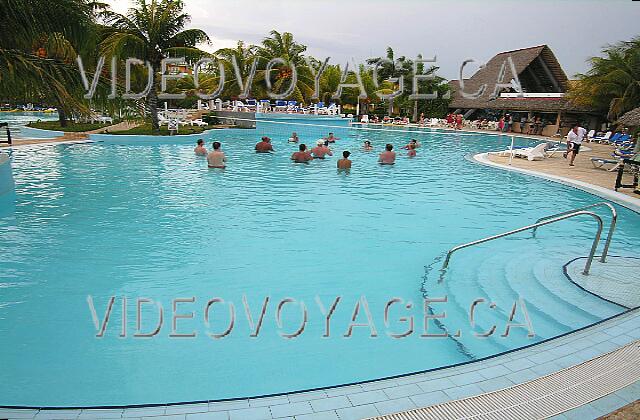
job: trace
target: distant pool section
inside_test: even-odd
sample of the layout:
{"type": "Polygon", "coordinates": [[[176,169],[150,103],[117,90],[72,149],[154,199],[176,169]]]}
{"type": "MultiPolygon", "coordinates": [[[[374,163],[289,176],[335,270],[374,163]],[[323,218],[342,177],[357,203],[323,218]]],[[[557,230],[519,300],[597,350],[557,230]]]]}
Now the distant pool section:
{"type": "Polygon", "coordinates": [[[58,113],[30,112],[0,112],[0,122],[7,122],[11,131],[13,137],[17,139],[47,139],[60,137],[65,134],[61,131],[41,130],[27,127],[27,124],[31,122],[42,121],[53,121],[58,119],[58,113]]]}
{"type": "Polygon", "coordinates": [[[63,131],[39,129],[31,127],[23,126],[19,128],[19,130],[22,138],[41,139],[50,139],[62,137],[65,133],[63,131]]]}
{"type": "Polygon", "coordinates": [[[162,136],[146,135],[129,135],[121,134],[123,135],[109,134],[89,134],[89,140],[97,142],[119,143],[126,144],[133,142],[138,142],[142,143],[149,142],[161,142],[164,140],[174,143],[188,143],[192,142],[195,143],[198,139],[202,139],[206,141],[214,136],[214,133],[218,130],[208,130],[201,133],[185,135],[162,136]]]}

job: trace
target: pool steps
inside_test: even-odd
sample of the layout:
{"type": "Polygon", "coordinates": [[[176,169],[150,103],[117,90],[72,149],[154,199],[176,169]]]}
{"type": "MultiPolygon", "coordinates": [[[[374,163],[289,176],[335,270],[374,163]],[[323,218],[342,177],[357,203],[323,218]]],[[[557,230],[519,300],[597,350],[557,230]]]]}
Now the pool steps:
{"type": "Polygon", "coordinates": [[[538,257],[544,253],[539,245],[530,253],[516,252],[521,258],[508,258],[493,256],[481,259],[472,255],[453,264],[443,283],[437,284],[437,274],[431,273],[425,285],[433,297],[446,295],[448,299],[446,310],[447,316],[442,322],[453,334],[459,329],[463,330],[462,337],[452,337],[463,345],[477,358],[533,344],[522,328],[513,329],[508,339],[500,337],[506,324],[511,306],[521,295],[524,299],[538,339],[548,339],[591,324],[621,312],[622,308],[580,290],[565,277],[561,269],[562,261],[558,256],[545,261],[538,257]],[[479,309],[476,318],[477,330],[486,330],[495,324],[498,328],[490,339],[474,338],[469,327],[469,297],[484,298],[489,302],[496,302],[499,308],[489,311],[484,303],[479,309]],[[526,283],[520,283],[519,279],[529,279],[526,283]],[[456,276],[461,283],[455,287],[456,276]],[[550,270],[548,264],[558,268],[550,270]]]}

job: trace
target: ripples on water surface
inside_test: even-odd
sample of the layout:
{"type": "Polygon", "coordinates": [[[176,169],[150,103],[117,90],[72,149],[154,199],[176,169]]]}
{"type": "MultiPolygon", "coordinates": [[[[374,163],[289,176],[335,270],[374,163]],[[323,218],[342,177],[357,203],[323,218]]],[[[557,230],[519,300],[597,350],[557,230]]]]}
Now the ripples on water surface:
{"type": "MultiPolygon", "coordinates": [[[[483,135],[417,134],[332,129],[341,140],[333,147],[335,157],[301,166],[288,159],[297,146],[286,143],[289,128],[261,126],[259,130],[218,130],[207,136],[207,148],[214,137],[222,142],[230,165],[224,170],[208,170],[204,159],[193,156],[193,144],[172,144],[170,139],[149,144],[85,144],[14,150],[13,163],[16,186],[15,206],[6,205],[0,213],[0,369],[0,405],[103,405],[161,403],[252,396],[349,383],[459,363],[522,344],[467,341],[467,354],[452,339],[421,339],[421,310],[413,308],[417,332],[402,341],[389,338],[386,331],[407,329],[396,319],[409,313],[394,307],[388,330],[383,321],[385,301],[397,296],[419,307],[425,266],[457,244],[527,224],[544,215],[595,202],[597,198],[567,187],[477,165],[462,158],[471,152],[508,147],[509,138],[483,135]],[[286,296],[305,301],[309,315],[307,329],[299,339],[280,339],[275,319],[276,302],[286,296]],[[236,304],[236,324],[232,335],[222,340],[208,339],[202,311],[208,299],[218,296],[236,304]],[[152,340],[134,339],[136,297],[147,297],[163,302],[165,323],[159,335],[152,340]],[[128,338],[120,338],[121,300],[117,298],[105,338],[97,339],[86,297],[92,295],[101,318],[110,296],[129,296],[128,338]],[[366,295],[379,336],[371,339],[367,327],[356,327],[352,338],[343,338],[358,297],[366,295]],[[171,339],[171,298],[196,298],[196,304],[181,304],[181,312],[195,311],[195,319],[178,321],[181,332],[197,331],[196,339],[171,339]],[[271,297],[259,338],[251,339],[241,296],[246,295],[255,321],[264,297],[271,297]],[[315,301],[317,295],[327,307],[337,295],[343,297],[331,322],[331,338],[323,340],[324,318],[315,301]],[[399,155],[396,166],[377,166],[377,154],[387,141],[394,143],[399,155]],[[272,134],[277,154],[260,156],[251,151],[261,133],[272,134]],[[335,161],[344,149],[352,150],[353,170],[338,174],[335,161]],[[423,145],[412,160],[398,147],[417,135],[423,145]],[[364,138],[373,141],[376,153],[359,150],[364,138]]],[[[473,270],[488,257],[496,258],[495,286],[500,290],[510,265],[501,263],[515,259],[548,261],[555,274],[566,260],[585,253],[594,228],[589,223],[570,222],[548,228],[537,242],[508,239],[453,258],[459,270],[473,270]]],[[[613,253],[630,255],[640,236],[637,215],[622,209],[613,253]]],[[[531,320],[539,326],[537,340],[565,332],[591,320],[551,323],[547,315],[534,313],[531,320]]],[[[449,291],[466,308],[477,293],[451,284],[449,291]]],[[[285,329],[296,330],[300,318],[298,307],[284,308],[285,329]]],[[[297,127],[302,140],[311,146],[325,130],[297,127]]],[[[210,330],[222,331],[226,325],[226,308],[216,309],[210,330]]],[[[145,306],[144,330],[153,329],[153,311],[145,306]]]]}

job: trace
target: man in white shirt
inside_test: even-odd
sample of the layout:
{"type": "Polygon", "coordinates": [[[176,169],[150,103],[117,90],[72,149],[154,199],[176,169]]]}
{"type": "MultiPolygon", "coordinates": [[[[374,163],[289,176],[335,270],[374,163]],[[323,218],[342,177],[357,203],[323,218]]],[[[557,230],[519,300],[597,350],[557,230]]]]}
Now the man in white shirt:
{"type": "Polygon", "coordinates": [[[575,166],[574,163],[575,158],[579,152],[580,147],[584,138],[586,135],[587,131],[576,123],[569,132],[567,136],[567,154],[570,158],[569,166],[575,166]]]}

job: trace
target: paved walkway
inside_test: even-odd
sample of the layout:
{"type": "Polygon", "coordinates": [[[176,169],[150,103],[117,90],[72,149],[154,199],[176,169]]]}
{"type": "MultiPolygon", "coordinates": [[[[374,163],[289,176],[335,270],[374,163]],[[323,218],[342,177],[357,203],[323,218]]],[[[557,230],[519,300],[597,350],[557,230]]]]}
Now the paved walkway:
{"type": "Polygon", "coordinates": [[[585,405],[633,385],[640,380],[640,341],[634,341],[626,346],[590,360],[546,376],[504,389],[408,411],[378,417],[377,420],[407,420],[411,419],[428,420],[455,419],[490,419],[499,420],[548,418],[585,405]]]}
{"type": "MultiPolygon", "coordinates": [[[[602,187],[613,190],[615,183],[617,172],[610,172],[605,169],[598,169],[593,166],[590,160],[591,157],[603,157],[609,159],[613,159],[610,154],[615,150],[613,146],[594,143],[586,143],[585,146],[592,150],[585,150],[580,152],[576,158],[574,167],[570,167],[567,160],[562,157],[562,154],[556,153],[553,157],[540,161],[530,161],[520,158],[514,158],[511,163],[513,167],[536,171],[551,175],[564,177],[593,184],[602,187]]],[[[504,165],[508,165],[509,161],[509,157],[502,157],[490,154],[489,158],[492,162],[504,165]]],[[[640,195],[633,193],[632,189],[620,189],[619,192],[626,194],[635,198],[640,198],[640,195]]]]}
{"type": "Polygon", "coordinates": [[[98,129],[85,132],[85,134],[98,134],[108,132],[126,131],[134,128],[139,126],[141,123],[126,121],[121,122],[113,125],[102,127],[98,129]]]}

